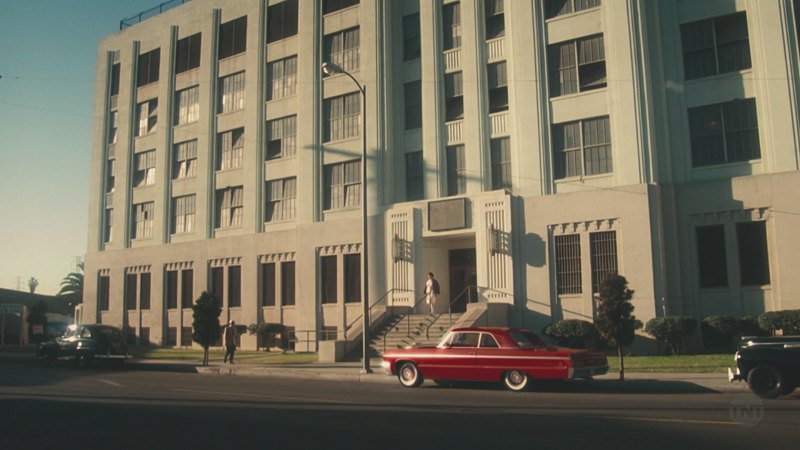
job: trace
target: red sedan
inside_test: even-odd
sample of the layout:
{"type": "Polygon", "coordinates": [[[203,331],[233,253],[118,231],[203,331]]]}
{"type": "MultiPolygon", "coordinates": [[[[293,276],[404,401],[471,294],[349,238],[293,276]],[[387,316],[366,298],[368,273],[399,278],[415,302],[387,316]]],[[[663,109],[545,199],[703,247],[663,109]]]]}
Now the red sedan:
{"type": "Polygon", "coordinates": [[[438,384],[446,384],[452,381],[474,381],[501,382],[512,391],[524,391],[533,379],[586,379],[607,373],[608,363],[605,354],[601,352],[554,347],[545,343],[535,334],[525,329],[513,328],[481,328],[459,328],[450,331],[436,347],[423,347],[389,350],[383,356],[383,368],[388,375],[397,375],[401,385],[408,387],[418,387],[426,379],[431,379],[438,384]]]}

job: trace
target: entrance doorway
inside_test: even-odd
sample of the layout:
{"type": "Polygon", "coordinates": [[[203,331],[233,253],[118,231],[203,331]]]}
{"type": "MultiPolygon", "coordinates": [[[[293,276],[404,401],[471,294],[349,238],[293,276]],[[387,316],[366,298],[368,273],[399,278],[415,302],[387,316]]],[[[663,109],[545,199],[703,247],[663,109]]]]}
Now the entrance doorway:
{"type": "Polygon", "coordinates": [[[477,281],[476,252],[474,248],[458,249],[449,251],[450,298],[449,301],[453,312],[465,312],[467,303],[477,300],[477,281]]]}

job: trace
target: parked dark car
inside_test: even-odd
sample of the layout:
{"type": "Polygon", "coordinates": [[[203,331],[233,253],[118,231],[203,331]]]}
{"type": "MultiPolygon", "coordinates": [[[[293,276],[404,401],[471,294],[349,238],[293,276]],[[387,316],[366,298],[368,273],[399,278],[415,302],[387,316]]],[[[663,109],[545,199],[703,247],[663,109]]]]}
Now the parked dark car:
{"type": "Polygon", "coordinates": [[[743,338],[735,357],[737,366],[736,370],[728,369],[730,381],[746,381],[751,391],[762,398],[773,398],[793,392],[800,383],[800,336],[784,336],[780,337],[743,338]]]}
{"type": "Polygon", "coordinates": [[[126,343],[120,329],[109,325],[95,324],[84,324],[80,325],[70,325],[62,336],[46,342],[41,343],[38,347],[37,354],[41,359],[43,364],[47,366],[57,359],[74,359],[80,367],[86,367],[97,361],[107,361],[122,365],[129,356],[126,343]]]}

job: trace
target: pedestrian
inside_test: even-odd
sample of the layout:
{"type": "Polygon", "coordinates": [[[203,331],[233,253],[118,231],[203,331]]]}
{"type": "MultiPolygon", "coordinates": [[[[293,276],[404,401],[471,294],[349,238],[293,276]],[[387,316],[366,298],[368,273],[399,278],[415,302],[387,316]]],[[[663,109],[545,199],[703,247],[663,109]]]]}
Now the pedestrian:
{"type": "Polygon", "coordinates": [[[234,364],[234,354],[236,349],[238,336],[238,332],[236,328],[235,321],[230,320],[224,331],[224,341],[226,348],[226,352],[224,358],[224,362],[230,361],[230,364],[234,364]]]}
{"type": "Polygon", "coordinates": [[[425,285],[426,303],[430,306],[430,310],[431,314],[435,314],[435,309],[436,299],[440,292],[440,287],[438,281],[434,278],[434,274],[431,272],[428,273],[428,278],[425,285]]]}

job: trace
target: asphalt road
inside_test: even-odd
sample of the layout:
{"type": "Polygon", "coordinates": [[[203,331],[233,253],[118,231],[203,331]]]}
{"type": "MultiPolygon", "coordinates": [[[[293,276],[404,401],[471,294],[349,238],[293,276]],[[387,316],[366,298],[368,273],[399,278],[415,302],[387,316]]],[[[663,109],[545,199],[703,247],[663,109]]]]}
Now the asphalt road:
{"type": "Polygon", "coordinates": [[[512,393],[493,386],[471,385],[443,388],[427,382],[420,389],[407,389],[395,384],[318,381],[101,369],[80,370],[71,366],[44,368],[32,363],[0,363],[0,449],[142,448],[157,449],[219,448],[232,449],[434,449],[737,449],[794,449],[800,441],[800,392],[775,400],[761,400],[744,393],[720,393],[688,383],[658,385],[632,382],[624,387],[600,382],[579,382],[539,386],[532,392],[512,393]]]}

